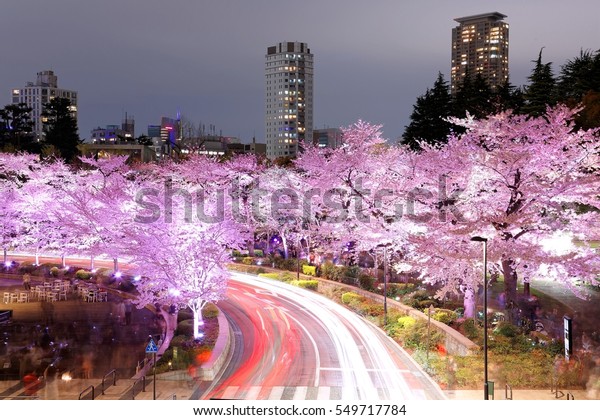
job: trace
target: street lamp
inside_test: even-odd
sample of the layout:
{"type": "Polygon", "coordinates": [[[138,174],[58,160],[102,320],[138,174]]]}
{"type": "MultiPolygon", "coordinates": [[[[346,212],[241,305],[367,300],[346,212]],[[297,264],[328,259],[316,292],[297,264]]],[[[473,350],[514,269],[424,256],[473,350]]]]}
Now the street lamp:
{"type": "Polygon", "coordinates": [[[384,300],[384,326],[387,325],[387,282],[388,272],[388,268],[387,247],[392,243],[384,243],[386,244],[381,244],[377,246],[378,248],[383,247],[384,269],[384,286],[383,290],[384,300]]]}
{"type": "Polygon", "coordinates": [[[473,236],[470,241],[483,242],[483,263],[484,265],[483,272],[484,308],[484,336],[483,340],[484,362],[484,400],[489,400],[488,366],[488,347],[487,343],[488,329],[487,304],[487,238],[477,236],[473,236]]]}

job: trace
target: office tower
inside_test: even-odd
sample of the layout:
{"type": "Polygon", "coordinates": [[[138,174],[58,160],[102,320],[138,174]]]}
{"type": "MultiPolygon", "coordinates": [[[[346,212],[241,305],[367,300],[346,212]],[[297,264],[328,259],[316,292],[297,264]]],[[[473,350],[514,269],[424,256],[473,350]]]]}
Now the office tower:
{"type": "Polygon", "coordinates": [[[503,21],[507,16],[497,12],[487,13],[454,19],[460,24],[452,29],[451,92],[454,94],[468,71],[471,78],[475,77],[477,73],[481,74],[491,87],[495,88],[502,85],[508,80],[509,70],[508,54],[509,46],[509,24],[503,21]]]}
{"type": "Polygon", "coordinates": [[[266,155],[268,159],[275,159],[279,157],[293,157],[298,153],[300,145],[303,141],[312,142],[313,136],[313,57],[306,43],[296,42],[282,42],[267,48],[265,72],[266,90],[265,107],[266,114],[265,121],[266,155]]]}
{"type": "Polygon", "coordinates": [[[78,96],[76,91],[69,90],[58,88],[57,77],[52,70],[46,70],[37,73],[37,78],[36,83],[28,82],[24,88],[16,89],[12,90],[12,104],[24,103],[32,109],[31,114],[31,119],[33,123],[33,132],[37,140],[41,140],[44,136],[43,129],[42,113],[44,109],[44,104],[48,103],[54,98],[65,98],[69,100],[71,104],[71,113],[77,122],[77,104],[78,96]]]}

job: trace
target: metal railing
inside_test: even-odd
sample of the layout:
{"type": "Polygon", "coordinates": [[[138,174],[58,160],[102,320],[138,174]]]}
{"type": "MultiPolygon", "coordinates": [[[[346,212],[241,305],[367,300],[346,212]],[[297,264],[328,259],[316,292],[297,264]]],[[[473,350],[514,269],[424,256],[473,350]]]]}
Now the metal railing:
{"type": "Polygon", "coordinates": [[[82,391],[79,395],[79,400],[82,400],[82,396],[88,391],[91,389],[91,400],[94,400],[95,398],[95,387],[92,385],[90,385],[82,391]]]}
{"type": "Polygon", "coordinates": [[[505,387],[505,399],[508,400],[512,400],[513,398],[512,387],[508,384],[506,384],[505,387]]]}
{"type": "Polygon", "coordinates": [[[114,369],[112,370],[103,376],[105,377],[102,378],[101,389],[101,394],[104,395],[105,387],[105,382],[106,378],[112,375],[113,381],[112,380],[112,385],[115,386],[116,384],[116,369],[114,369]]]}
{"type": "Polygon", "coordinates": [[[135,389],[137,384],[141,381],[142,383],[142,388],[141,392],[145,392],[146,390],[146,376],[142,376],[142,377],[138,379],[133,383],[132,388],[132,400],[135,400],[135,396],[136,394],[135,389]]]}
{"type": "Polygon", "coordinates": [[[558,389],[558,379],[553,379],[551,382],[551,388],[550,392],[554,394],[556,399],[562,398],[564,395],[564,393],[558,389]]]}

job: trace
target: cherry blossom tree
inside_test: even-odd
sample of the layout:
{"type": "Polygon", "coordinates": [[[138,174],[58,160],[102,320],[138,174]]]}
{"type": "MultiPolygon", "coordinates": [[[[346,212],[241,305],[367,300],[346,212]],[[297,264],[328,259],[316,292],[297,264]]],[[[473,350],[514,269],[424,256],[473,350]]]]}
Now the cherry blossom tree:
{"type": "Polygon", "coordinates": [[[410,197],[410,187],[411,163],[415,154],[407,149],[391,147],[381,135],[381,126],[360,121],[342,130],[344,142],[341,147],[333,150],[308,146],[296,163],[308,186],[304,195],[305,217],[323,242],[341,249],[347,248],[357,252],[377,252],[378,247],[385,246],[391,255],[402,251],[407,246],[407,239],[416,227],[409,214],[411,210],[407,204],[410,197]]]}
{"type": "Polygon", "coordinates": [[[93,269],[93,259],[97,256],[107,256],[116,261],[124,252],[120,245],[123,235],[124,225],[130,221],[131,217],[128,213],[133,209],[133,194],[135,186],[135,172],[126,162],[127,156],[119,156],[97,160],[89,158],[80,158],[85,167],[79,170],[71,182],[63,182],[58,186],[57,199],[61,205],[54,213],[54,217],[63,229],[68,232],[72,240],[65,251],[90,254],[91,264],[93,269]]]}
{"type": "Polygon", "coordinates": [[[425,145],[416,168],[415,185],[427,192],[420,195],[419,203],[430,210],[424,213],[427,231],[415,237],[415,261],[422,263],[419,269],[430,282],[441,284],[440,294],[459,287],[473,293],[477,284],[466,261],[481,261],[481,248],[469,240],[473,235],[488,238],[488,252],[491,272],[500,273],[504,278],[507,309],[516,308],[518,275],[524,281],[534,281],[538,278],[551,278],[574,288],[575,279],[597,285],[596,276],[600,269],[600,256],[587,246],[576,246],[572,239],[585,243],[598,238],[599,180],[597,173],[599,167],[597,142],[593,131],[575,131],[572,123],[574,112],[563,107],[549,110],[543,118],[529,118],[503,113],[480,120],[470,118],[452,121],[467,128],[465,135],[451,136],[446,147],[436,148],[425,145]],[[547,245],[556,237],[563,238],[563,249],[559,250],[547,245]]]}
{"type": "Polygon", "coordinates": [[[216,302],[224,297],[228,276],[225,264],[230,261],[231,248],[239,248],[246,238],[231,217],[225,217],[226,212],[219,204],[219,190],[222,186],[222,176],[224,169],[208,158],[201,158],[202,166],[197,166],[198,159],[182,164],[174,171],[171,165],[151,167],[152,175],[141,185],[134,198],[135,206],[131,215],[134,221],[125,230],[124,243],[133,263],[139,267],[143,277],[135,286],[139,294],[137,301],[138,306],[153,304],[159,308],[168,324],[168,330],[174,330],[173,319],[168,313],[184,306],[190,307],[194,315],[194,336],[199,338],[202,321],[202,309],[208,302],[216,302]],[[194,212],[194,197],[196,201],[196,212],[194,212]]]}

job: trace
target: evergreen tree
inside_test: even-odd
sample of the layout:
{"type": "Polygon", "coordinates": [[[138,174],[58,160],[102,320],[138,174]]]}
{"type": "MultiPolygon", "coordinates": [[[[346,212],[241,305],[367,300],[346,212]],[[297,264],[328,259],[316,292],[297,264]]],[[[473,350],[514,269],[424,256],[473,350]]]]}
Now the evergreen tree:
{"type": "Polygon", "coordinates": [[[48,103],[44,105],[44,110],[41,116],[45,117],[44,128],[46,145],[53,147],[66,162],[71,162],[79,154],[78,145],[82,143],[78,134],[77,123],[71,111],[71,102],[65,98],[54,98],[48,103]]]}
{"type": "Polygon", "coordinates": [[[523,113],[533,117],[537,117],[545,114],[548,106],[552,106],[556,104],[555,94],[556,82],[551,68],[552,62],[542,64],[542,48],[536,61],[534,61],[535,65],[528,79],[530,83],[525,89],[524,96],[524,104],[522,109],[523,113]]]}
{"type": "Polygon", "coordinates": [[[6,151],[10,150],[17,151],[23,151],[31,153],[39,153],[39,145],[35,140],[33,134],[33,123],[30,117],[31,108],[24,103],[8,105],[0,110],[0,148],[6,151]]]}
{"type": "Polygon", "coordinates": [[[522,90],[514,86],[507,80],[505,83],[499,86],[492,96],[492,106],[495,114],[503,111],[512,110],[514,114],[520,114],[524,102],[522,90]]]}
{"type": "Polygon", "coordinates": [[[560,102],[581,102],[584,96],[591,91],[600,92],[600,51],[593,52],[581,50],[579,56],[569,61],[561,67],[561,71],[557,88],[560,102]]]}
{"type": "Polygon", "coordinates": [[[489,85],[480,73],[477,73],[474,79],[468,72],[458,86],[457,92],[454,98],[452,109],[452,115],[458,117],[464,117],[468,113],[478,119],[482,118],[492,113],[494,109],[492,98],[492,90],[489,85]]]}
{"type": "Polygon", "coordinates": [[[448,84],[444,79],[443,73],[439,73],[432,89],[427,89],[425,94],[417,98],[417,102],[413,107],[413,111],[410,117],[410,123],[405,127],[405,131],[402,140],[402,144],[408,145],[412,150],[420,150],[419,141],[424,141],[430,144],[438,144],[446,142],[446,138],[450,133],[452,124],[445,120],[451,115],[451,109],[452,99],[449,90],[448,84]]]}

